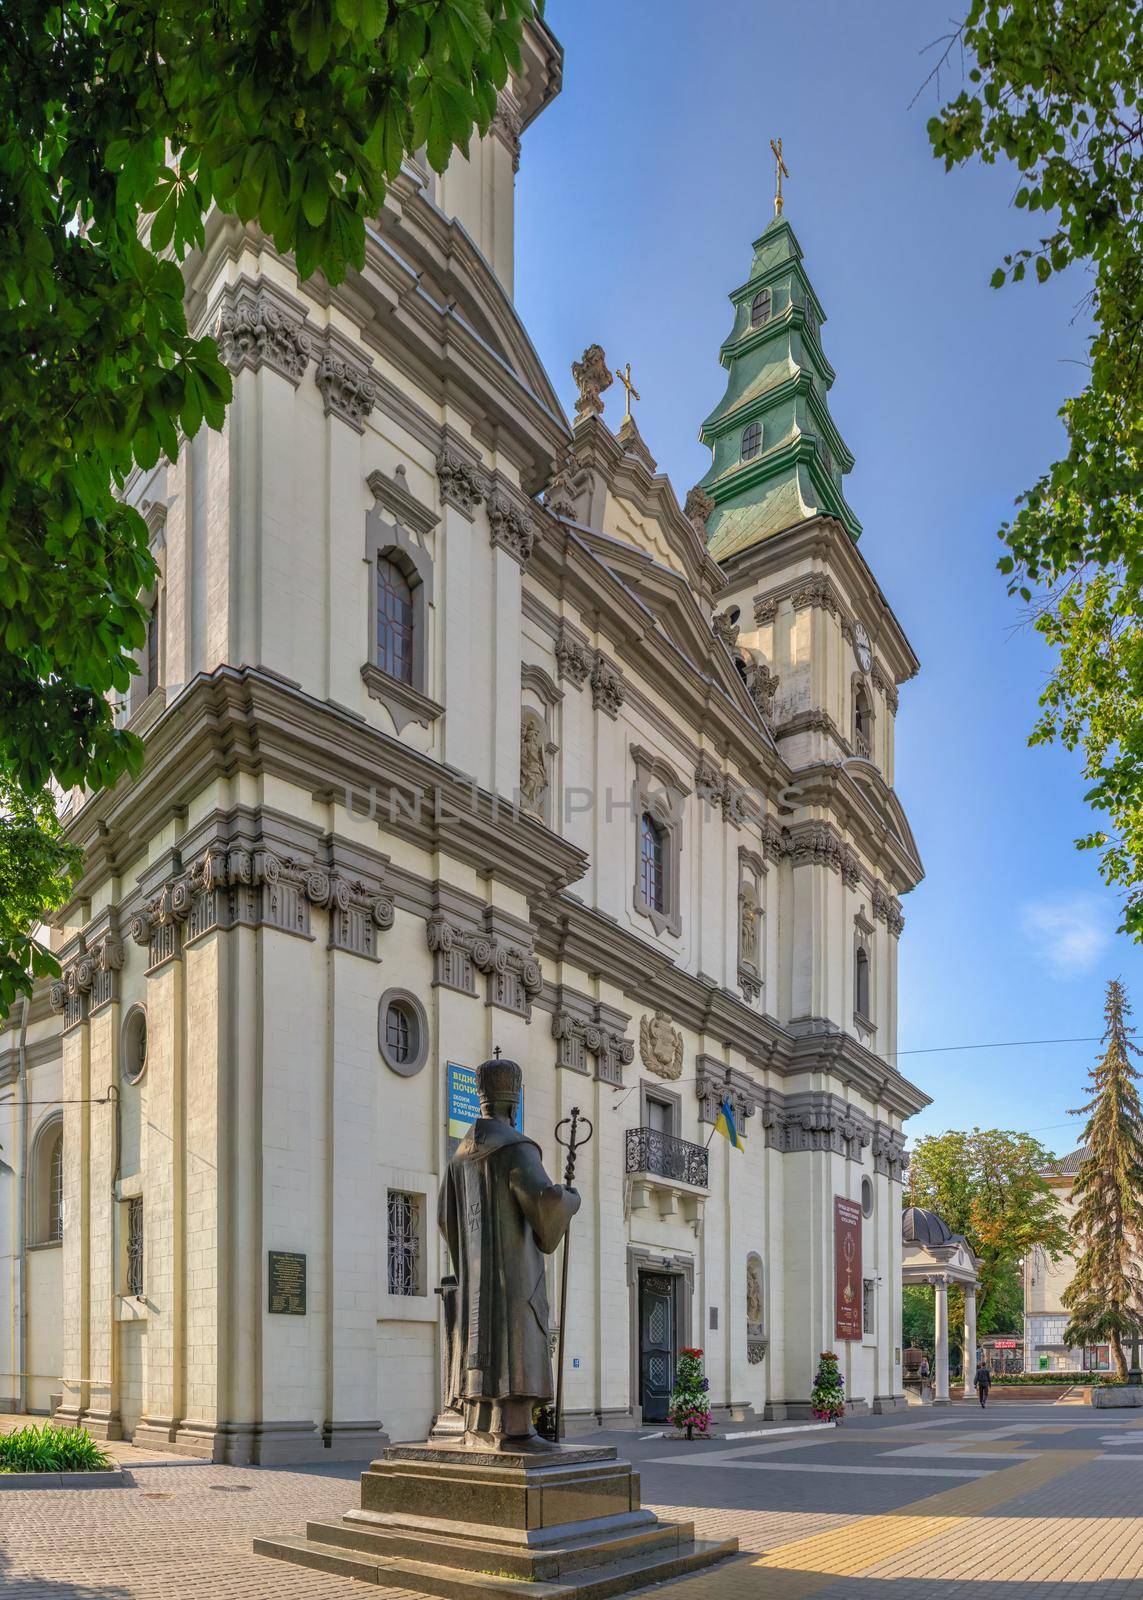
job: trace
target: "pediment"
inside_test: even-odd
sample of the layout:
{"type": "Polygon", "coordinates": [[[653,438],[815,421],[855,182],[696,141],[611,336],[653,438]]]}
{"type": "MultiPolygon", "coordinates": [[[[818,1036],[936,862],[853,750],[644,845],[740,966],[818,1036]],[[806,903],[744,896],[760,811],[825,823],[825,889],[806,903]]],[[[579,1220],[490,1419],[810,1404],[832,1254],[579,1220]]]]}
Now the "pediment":
{"type": "Polygon", "coordinates": [[[685,576],[656,562],[647,552],[587,528],[577,527],[576,533],[598,563],[607,569],[643,606],[659,630],[677,652],[705,674],[756,728],[759,736],[772,749],[777,749],[771,732],[750,694],[728,650],[716,637],[685,576]]]}
{"type": "Polygon", "coordinates": [[[445,216],[406,173],[391,190],[380,220],[384,238],[416,273],[418,287],[437,304],[447,307],[447,315],[462,319],[488,349],[538,399],[565,431],[569,427],[559,398],[512,301],[473,238],[457,219],[445,216]]]}
{"type": "Polygon", "coordinates": [[[911,879],[907,887],[913,887],[925,875],[916,840],[899,797],[872,762],[858,757],[850,757],[843,764],[845,775],[859,790],[867,807],[872,809],[895,844],[911,879]]]}

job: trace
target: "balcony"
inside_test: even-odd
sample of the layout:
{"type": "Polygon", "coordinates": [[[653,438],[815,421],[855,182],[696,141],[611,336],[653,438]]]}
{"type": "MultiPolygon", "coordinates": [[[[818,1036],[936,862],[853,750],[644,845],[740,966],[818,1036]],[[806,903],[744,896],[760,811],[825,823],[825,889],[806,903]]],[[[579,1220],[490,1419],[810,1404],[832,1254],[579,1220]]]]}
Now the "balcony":
{"type": "Polygon", "coordinates": [[[628,1128],[626,1135],[626,1173],[643,1174],[683,1183],[705,1190],[708,1186],[709,1156],[705,1148],[649,1127],[628,1128]]]}
{"type": "Polygon", "coordinates": [[[654,1207],[663,1219],[680,1217],[698,1233],[709,1180],[709,1156],[705,1148],[649,1127],[637,1127],[626,1130],[626,1194],[628,1211],[637,1211],[654,1207]]]}

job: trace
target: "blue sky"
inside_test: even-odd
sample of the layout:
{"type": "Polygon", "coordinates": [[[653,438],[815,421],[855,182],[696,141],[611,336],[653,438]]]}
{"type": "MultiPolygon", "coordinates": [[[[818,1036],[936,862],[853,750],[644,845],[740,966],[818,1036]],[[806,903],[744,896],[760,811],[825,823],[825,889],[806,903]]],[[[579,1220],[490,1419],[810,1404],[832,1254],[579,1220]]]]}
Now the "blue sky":
{"type": "MultiPolygon", "coordinates": [[[[1029,1129],[1058,1151],[1077,1142],[1067,1112],[1081,1101],[1093,1043],[908,1055],[921,1047],[1097,1036],[1106,978],[1120,975],[1143,1008],[1143,953],[1116,933],[1118,902],[1071,841],[1090,824],[1077,757],[1025,746],[1049,658],[996,575],[997,529],[1016,497],[1063,448],[1058,405],[1082,384],[1084,275],[991,291],[987,280],[1004,253],[1036,238],[1031,220],[1013,209],[1014,170],[978,167],[947,174],[930,153],[924,126],[939,104],[933,85],[909,108],[936,55],[923,48],[948,30],[948,0],[884,0],[874,7],[815,0],[549,0],[547,18],[566,49],[564,92],[525,135],[518,196],[517,303],[570,412],[574,396],[569,363],[597,339],[614,366],[632,361],[641,432],[681,496],[709,464],[697,427],[724,390],[716,353],[731,324],[726,294],[747,276],[752,242],[772,214],[771,135],[782,135],[789,169],[785,206],[827,315],[823,345],[838,375],[830,407],[857,461],[846,491],[864,525],[861,545],[923,663],[920,677],[903,689],[897,732],[897,784],[917,835],[928,876],[907,899],[900,974],[901,1069],[933,1096],[934,1106],[907,1125],[911,1134],[976,1124],[1029,1129]]],[[[958,91],[959,59],[941,79],[945,93],[958,91]]],[[[617,386],[608,397],[612,427],[622,418],[617,386]]]]}

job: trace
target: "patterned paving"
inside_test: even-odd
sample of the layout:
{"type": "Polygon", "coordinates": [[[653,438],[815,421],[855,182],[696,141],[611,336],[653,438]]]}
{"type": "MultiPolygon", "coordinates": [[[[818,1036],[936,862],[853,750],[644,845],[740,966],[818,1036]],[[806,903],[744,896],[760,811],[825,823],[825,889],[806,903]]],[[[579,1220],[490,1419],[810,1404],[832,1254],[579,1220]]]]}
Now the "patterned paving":
{"type": "MultiPolygon", "coordinates": [[[[922,1413],[852,1422],[836,1432],[706,1444],[686,1453],[673,1441],[611,1436],[640,1465],[645,1500],[668,1516],[694,1520],[705,1535],[737,1534],[745,1552],[737,1561],[670,1585],[670,1600],[1083,1600],[1143,1600],[1143,1421],[1004,1405],[990,1412],[922,1413]],[[937,1477],[949,1470],[972,1471],[972,1478],[937,1477]]],[[[375,1589],[253,1556],[253,1534],[301,1531],[307,1519],[335,1516],[355,1501],[356,1475],[352,1468],[269,1470],[229,1468],[140,1456],[124,1448],[130,1487],[116,1490],[0,1492],[0,1597],[18,1600],[364,1600],[375,1589]]]]}

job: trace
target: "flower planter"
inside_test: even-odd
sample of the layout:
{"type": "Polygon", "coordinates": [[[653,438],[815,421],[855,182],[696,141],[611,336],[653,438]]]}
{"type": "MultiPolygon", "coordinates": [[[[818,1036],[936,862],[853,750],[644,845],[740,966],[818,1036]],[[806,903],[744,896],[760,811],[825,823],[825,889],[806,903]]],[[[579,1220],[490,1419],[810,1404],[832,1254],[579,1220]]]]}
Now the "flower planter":
{"type": "Polygon", "coordinates": [[[126,1480],[123,1468],[113,1468],[105,1470],[57,1472],[59,1471],[0,1473],[0,1492],[7,1490],[52,1489],[101,1489],[126,1487],[126,1480]]]}

